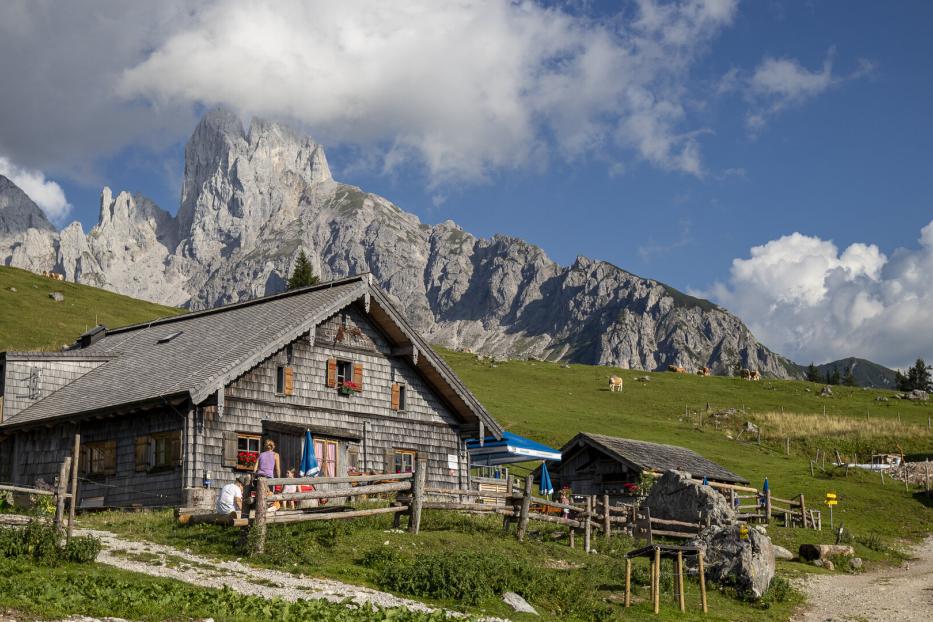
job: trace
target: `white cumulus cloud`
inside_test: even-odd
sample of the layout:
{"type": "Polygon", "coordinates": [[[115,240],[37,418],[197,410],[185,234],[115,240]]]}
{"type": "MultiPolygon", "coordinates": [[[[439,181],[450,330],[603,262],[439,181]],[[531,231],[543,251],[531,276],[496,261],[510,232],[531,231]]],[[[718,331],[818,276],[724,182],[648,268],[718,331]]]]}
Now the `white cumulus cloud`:
{"type": "Polygon", "coordinates": [[[29,196],[45,213],[55,224],[62,225],[72,208],[59,184],[46,178],[41,171],[25,169],[17,166],[8,159],[0,155],[0,174],[8,178],[29,196]]]}
{"type": "Polygon", "coordinates": [[[752,248],[749,257],[733,260],[728,283],[716,283],[706,294],[737,314],[765,344],[799,362],[824,362],[848,356],[864,357],[890,366],[905,367],[917,357],[933,358],[933,225],[933,221],[921,229],[918,248],[897,250],[888,258],[875,244],[853,243],[842,251],[831,241],[795,233],[752,248]]]}
{"type": "Polygon", "coordinates": [[[697,133],[684,129],[687,71],[736,13],[736,0],[639,0],[636,10],[599,22],[585,16],[528,2],[482,1],[308,2],[239,2],[219,0],[194,10],[185,25],[155,45],[146,58],[125,70],[116,88],[127,99],[152,102],[156,108],[181,104],[226,105],[243,113],[285,118],[305,123],[319,139],[384,150],[384,165],[414,160],[423,163],[434,180],[479,179],[497,169],[539,165],[551,159],[571,159],[609,148],[629,153],[660,168],[701,176],[703,171],[697,133]]]}

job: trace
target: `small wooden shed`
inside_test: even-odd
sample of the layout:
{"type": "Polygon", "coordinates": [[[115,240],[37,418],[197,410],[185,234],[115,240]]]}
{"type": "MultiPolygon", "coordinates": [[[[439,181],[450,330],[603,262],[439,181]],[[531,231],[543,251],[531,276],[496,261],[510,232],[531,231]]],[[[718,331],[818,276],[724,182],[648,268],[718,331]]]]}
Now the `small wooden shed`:
{"type": "Polygon", "coordinates": [[[677,470],[689,472],[696,478],[706,478],[710,481],[734,484],[748,484],[747,480],[693,451],[682,447],[588,433],[579,433],[561,448],[562,459],[559,464],[549,467],[555,487],[569,486],[575,494],[587,495],[596,494],[608,494],[614,498],[630,496],[631,492],[625,485],[638,485],[645,472],[663,473],[668,470],[677,470]]]}

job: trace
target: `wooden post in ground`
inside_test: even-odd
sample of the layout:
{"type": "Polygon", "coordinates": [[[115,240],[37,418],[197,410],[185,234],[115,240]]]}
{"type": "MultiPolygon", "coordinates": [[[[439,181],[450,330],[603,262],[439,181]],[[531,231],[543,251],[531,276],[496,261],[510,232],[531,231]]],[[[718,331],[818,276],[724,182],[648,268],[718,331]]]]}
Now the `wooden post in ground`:
{"type": "Polygon", "coordinates": [[[79,500],[77,491],[80,449],[80,434],[76,434],[74,440],[72,455],[71,474],[71,495],[69,509],[69,516],[67,530],[67,538],[69,541],[72,537],[77,505],[79,500]]]}
{"type": "Polygon", "coordinates": [[[266,499],[268,492],[267,478],[263,477],[259,477],[255,486],[256,491],[254,520],[252,528],[251,539],[251,554],[260,554],[264,552],[267,525],[266,524],[267,504],[266,499]]]}
{"type": "Polygon", "coordinates": [[[802,492],[799,496],[800,502],[799,500],[800,505],[802,520],[802,525],[805,530],[808,526],[807,514],[806,509],[804,494],[802,492]]]}
{"type": "Polygon", "coordinates": [[[651,524],[650,507],[645,507],[645,523],[647,536],[647,541],[648,545],[653,545],[653,537],[651,524]]]}
{"type": "Polygon", "coordinates": [[[603,524],[604,534],[606,541],[609,541],[611,537],[611,519],[610,514],[609,495],[605,493],[602,498],[603,510],[603,524]]]}
{"type": "Polygon", "coordinates": [[[879,469],[882,487],[883,486],[885,485],[884,476],[884,469],[879,469]]]}
{"type": "Polygon", "coordinates": [[[924,466],[925,474],[925,490],[928,497],[930,496],[930,487],[929,464],[929,458],[927,458],[925,462],[925,468],[924,466]]]}
{"type": "Polygon", "coordinates": [[[569,534],[569,544],[570,548],[575,548],[575,528],[571,526],[568,526],[569,534]]]}
{"type": "Polygon", "coordinates": [[[523,541],[526,534],[529,518],[530,506],[533,487],[533,478],[531,474],[526,475],[524,492],[521,503],[519,520],[517,532],[518,541],[523,541]]]}
{"type": "Polygon", "coordinates": [[[654,564],[654,582],[655,586],[654,595],[654,613],[659,614],[660,598],[660,568],[661,554],[660,547],[655,547],[654,564]]]}
{"type": "Polygon", "coordinates": [[[766,491],[765,502],[765,515],[766,523],[770,523],[772,516],[772,496],[771,492],[770,488],[766,491]]]}
{"type": "Polygon", "coordinates": [[[631,606],[631,568],[632,562],[630,558],[626,558],[625,575],[625,595],[624,606],[627,608],[631,606]]]}
{"type": "Polygon", "coordinates": [[[677,579],[678,591],[679,607],[681,612],[685,612],[684,576],[683,559],[682,551],[678,551],[676,560],[677,568],[677,579]]]}
{"type": "Polygon", "coordinates": [[[811,477],[815,477],[814,470],[814,464],[813,460],[810,460],[809,463],[811,477]]]}
{"type": "Polygon", "coordinates": [[[413,479],[409,523],[409,533],[418,534],[420,530],[421,517],[424,500],[424,489],[426,484],[427,468],[427,459],[419,455],[415,471],[413,475],[413,479]]]}
{"type": "Polygon", "coordinates": [[[593,512],[593,496],[587,495],[585,498],[585,513],[586,511],[584,526],[584,552],[589,553],[591,549],[591,544],[592,520],[591,516],[593,512]]]}
{"type": "Polygon", "coordinates": [[[707,598],[705,580],[704,556],[702,551],[698,551],[698,569],[700,585],[701,600],[702,608],[704,613],[708,613],[707,598]]]}
{"type": "Polygon", "coordinates": [[[64,525],[65,500],[66,501],[68,485],[70,473],[71,457],[67,456],[61,465],[55,493],[56,507],[54,518],[54,524],[59,533],[62,538],[65,534],[64,525]]]}

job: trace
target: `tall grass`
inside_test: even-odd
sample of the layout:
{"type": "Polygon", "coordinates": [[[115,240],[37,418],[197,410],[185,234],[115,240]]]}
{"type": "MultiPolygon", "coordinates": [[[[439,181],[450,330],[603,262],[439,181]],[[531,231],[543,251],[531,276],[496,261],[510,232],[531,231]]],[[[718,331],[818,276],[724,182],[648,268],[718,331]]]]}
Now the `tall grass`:
{"type": "Polygon", "coordinates": [[[925,426],[908,423],[903,423],[889,417],[860,418],[848,416],[836,416],[813,414],[772,412],[754,413],[749,418],[759,426],[762,439],[769,440],[798,439],[818,437],[866,441],[878,441],[909,438],[914,441],[933,440],[933,432],[925,426]]]}

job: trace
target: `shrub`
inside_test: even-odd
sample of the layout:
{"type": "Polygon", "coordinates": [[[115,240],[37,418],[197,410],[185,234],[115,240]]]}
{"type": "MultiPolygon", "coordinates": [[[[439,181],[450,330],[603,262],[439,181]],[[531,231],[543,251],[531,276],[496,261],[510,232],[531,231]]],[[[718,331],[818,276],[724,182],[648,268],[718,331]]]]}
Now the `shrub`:
{"type": "Polygon", "coordinates": [[[402,560],[400,555],[397,551],[386,546],[372,548],[363,555],[359,562],[364,567],[381,571],[387,566],[401,564],[402,560]]]}
{"type": "Polygon", "coordinates": [[[888,548],[884,543],[881,537],[877,534],[873,533],[862,536],[856,536],[855,541],[869,549],[878,552],[885,552],[888,548]]]}
{"type": "Polygon", "coordinates": [[[101,549],[101,542],[95,537],[75,537],[64,547],[59,545],[60,535],[53,525],[44,521],[32,520],[23,528],[0,528],[0,556],[10,558],[28,558],[42,565],[55,565],[63,561],[85,563],[93,561],[101,549]]]}
{"type": "Polygon", "coordinates": [[[767,591],[758,604],[763,608],[768,608],[773,604],[786,602],[790,597],[793,592],[790,582],[782,576],[776,574],[772,580],[767,591]]]}

